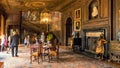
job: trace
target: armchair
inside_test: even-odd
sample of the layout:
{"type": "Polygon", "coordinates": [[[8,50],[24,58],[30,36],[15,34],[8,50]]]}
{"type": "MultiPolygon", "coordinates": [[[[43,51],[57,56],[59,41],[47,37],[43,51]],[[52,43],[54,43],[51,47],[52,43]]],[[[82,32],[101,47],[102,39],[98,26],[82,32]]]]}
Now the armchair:
{"type": "Polygon", "coordinates": [[[58,63],[59,55],[59,44],[53,44],[50,49],[49,55],[50,59],[49,61],[50,63],[52,59],[55,58],[56,58],[56,59],[58,63]],[[54,46],[53,47],[53,45],[54,45],[54,46]]]}

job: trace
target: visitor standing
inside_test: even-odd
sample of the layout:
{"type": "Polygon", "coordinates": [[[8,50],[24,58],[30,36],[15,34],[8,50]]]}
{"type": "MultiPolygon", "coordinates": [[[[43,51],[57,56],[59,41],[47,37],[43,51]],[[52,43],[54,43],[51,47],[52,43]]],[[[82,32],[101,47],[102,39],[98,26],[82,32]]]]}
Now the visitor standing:
{"type": "Polygon", "coordinates": [[[6,44],[7,42],[6,37],[3,33],[1,41],[1,52],[3,51],[3,47],[5,50],[7,45],[6,44]]]}
{"type": "Polygon", "coordinates": [[[19,40],[19,36],[16,32],[15,30],[13,33],[13,37],[12,35],[11,40],[12,52],[12,57],[16,56],[17,58],[18,56],[18,48],[19,40]],[[14,53],[14,48],[15,50],[15,56],[14,53]]]}
{"type": "Polygon", "coordinates": [[[45,36],[44,32],[42,32],[40,40],[43,44],[45,40],[45,36]]]}
{"type": "Polygon", "coordinates": [[[11,35],[9,35],[8,38],[8,45],[7,52],[8,54],[11,48],[10,41],[11,43],[11,35]]]}
{"type": "Polygon", "coordinates": [[[30,36],[28,34],[27,39],[26,41],[27,43],[28,48],[30,45],[30,36]]]}

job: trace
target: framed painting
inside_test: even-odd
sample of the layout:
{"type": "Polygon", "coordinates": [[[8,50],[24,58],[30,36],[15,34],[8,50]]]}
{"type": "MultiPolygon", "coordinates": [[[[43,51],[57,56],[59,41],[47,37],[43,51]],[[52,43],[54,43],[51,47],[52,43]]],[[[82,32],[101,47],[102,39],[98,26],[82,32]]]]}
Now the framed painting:
{"type": "Polygon", "coordinates": [[[81,20],[76,20],[74,23],[74,31],[80,31],[81,29],[81,20]]]}
{"type": "Polygon", "coordinates": [[[75,11],[75,20],[81,19],[81,8],[77,9],[75,11]]]}
{"type": "Polygon", "coordinates": [[[22,14],[23,18],[22,16],[23,20],[30,21],[39,21],[40,20],[40,16],[39,11],[35,10],[30,10],[26,11],[23,11],[22,14]]]}

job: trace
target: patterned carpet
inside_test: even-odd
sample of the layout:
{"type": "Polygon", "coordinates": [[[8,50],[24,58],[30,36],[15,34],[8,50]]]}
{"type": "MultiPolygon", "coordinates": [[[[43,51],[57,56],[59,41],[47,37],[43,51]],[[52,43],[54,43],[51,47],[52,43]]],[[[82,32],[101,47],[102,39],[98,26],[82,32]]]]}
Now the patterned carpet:
{"type": "Polygon", "coordinates": [[[8,55],[6,52],[0,52],[0,61],[3,62],[4,62],[4,68],[120,68],[120,66],[116,65],[118,66],[115,65],[104,61],[96,60],[92,58],[90,58],[80,54],[76,54],[71,51],[72,50],[68,50],[61,48],[60,49],[60,55],[59,62],[56,62],[55,60],[50,63],[47,61],[47,58],[46,59],[46,61],[40,62],[39,64],[36,62],[32,62],[34,63],[30,64],[29,53],[29,48],[19,47],[19,57],[12,57],[10,52],[8,55]]]}

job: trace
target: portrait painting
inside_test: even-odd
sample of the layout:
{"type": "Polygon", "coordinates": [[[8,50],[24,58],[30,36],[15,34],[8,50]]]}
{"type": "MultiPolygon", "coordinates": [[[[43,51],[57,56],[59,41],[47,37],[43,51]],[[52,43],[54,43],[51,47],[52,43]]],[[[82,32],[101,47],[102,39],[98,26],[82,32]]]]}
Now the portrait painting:
{"type": "Polygon", "coordinates": [[[80,31],[81,29],[81,22],[82,21],[78,20],[74,22],[74,31],[80,31]]]}
{"type": "Polygon", "coordinates": [[[81,8],[80,8],[76,10],[75,11],[75,19],[81,19],[81,8]]]}

